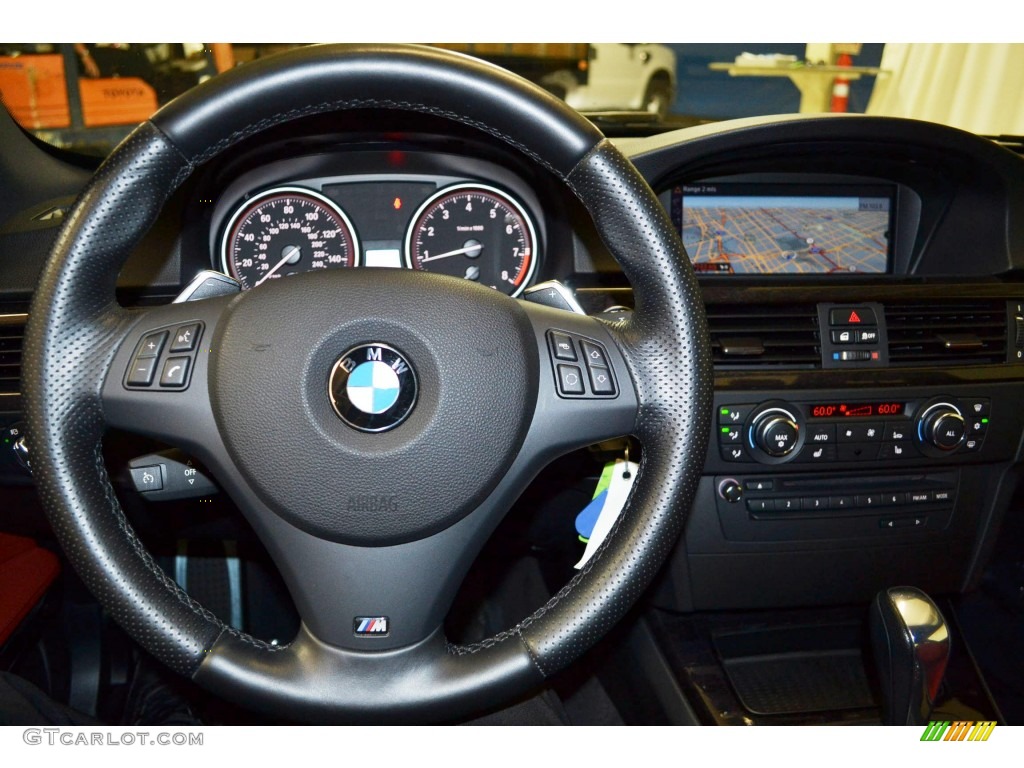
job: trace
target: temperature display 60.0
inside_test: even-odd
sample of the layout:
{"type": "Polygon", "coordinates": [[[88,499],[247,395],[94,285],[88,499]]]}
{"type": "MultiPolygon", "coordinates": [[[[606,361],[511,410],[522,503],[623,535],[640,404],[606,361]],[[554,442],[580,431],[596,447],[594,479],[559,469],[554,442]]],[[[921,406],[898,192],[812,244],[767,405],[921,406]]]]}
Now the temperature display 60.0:
{"type": "Polygon", "coordinates": [[[880,416],[898,416],[904,414],[906,404],[901,402],[873,402],[869,403],[835,403],[813,404],[809,406],[811,418],[875,417],[880,416]]]}

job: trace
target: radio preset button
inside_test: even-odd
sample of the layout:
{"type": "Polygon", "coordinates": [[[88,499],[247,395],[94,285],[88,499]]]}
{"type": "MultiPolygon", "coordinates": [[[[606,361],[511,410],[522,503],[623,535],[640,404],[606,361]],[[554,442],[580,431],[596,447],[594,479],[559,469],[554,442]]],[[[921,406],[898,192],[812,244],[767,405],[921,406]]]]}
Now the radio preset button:
{"type": "Polygon", "coordinates": [[[801,508],[805,511],[814,511],[825,510],[829,508],[829,501],[828,497],[803,497],[801,500],[801,508]]]}

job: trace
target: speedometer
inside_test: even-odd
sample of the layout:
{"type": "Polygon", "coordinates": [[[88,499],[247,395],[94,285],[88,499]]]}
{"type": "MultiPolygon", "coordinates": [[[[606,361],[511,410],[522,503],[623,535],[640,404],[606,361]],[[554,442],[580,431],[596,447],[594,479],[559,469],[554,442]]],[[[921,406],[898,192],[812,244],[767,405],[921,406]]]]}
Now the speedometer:
{"type": "Polygon", "coordinates": [[[269,280],[311,270],[357,266],[360,246],[347,215],[329,199],[311,190],[295,187],[278,187],[258,194],[241,205],[232,216],[225,230],[222,246],[223,271],[234,276],[245,290],[253,288],[269,280]]]}
{"type": "Polygon", "coordinates": [[[406,237],[406,263],[409,268],[446,274],[481,283],[516,297],[524,290],[533,274],[537,261],[535,228],[524,208],[507,194],[488,186],[476,184],[463,184],[444,189],[426,200],[414,216],[406,237]]]}

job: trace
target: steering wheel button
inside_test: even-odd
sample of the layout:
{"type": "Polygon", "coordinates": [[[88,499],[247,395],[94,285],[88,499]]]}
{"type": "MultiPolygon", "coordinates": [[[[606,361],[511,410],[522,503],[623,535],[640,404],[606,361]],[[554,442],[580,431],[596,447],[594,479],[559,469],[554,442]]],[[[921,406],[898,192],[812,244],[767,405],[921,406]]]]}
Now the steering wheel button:
{"type": "Polygon", "coordinates": [[[149,386],[153,381],[155,371],[157,362],[157,358],[140,358],[134,360],[129,370],[126,382],[129,386],[149,386]]]}
{"type": "Polygon", "coordinates": [[[588,366],[601,367],[607,367],[608,365],[606,354],[604,349],[598,345],[584,340],[581,344],[585,360],[588,366]]]}
{"type": "Polygon", "coordinates": [[[557,365],[559,391],[566,395],[583,395],[585,391],[581,369],[579,367],[570,365],[557,365]]]}
{"type": "Polygon", "coordinates": [[[201,332],[201,324],[197,323],[179,326],[174,333],[174,337],[169,350],[172,353],[187,352],[195,349],[201,332]]]}
{"type": "Polygon", "coordinates": [[[140,492],[145,492],[163,490],[163,483],[161,469],[157,464],[152,466],[134,467],[130,469],[130,473],[132,481],[136,490],[140,492]]]}
{"type": "Polygon", "coordinates": [[[572,339],[569,335],[563,333],[552,331],[549,335],[553,357],[559,360],[574,361],[578,359],[572,339]]]}
{"type": "Polygon", "coordinates": [[[164,363],[159,383],[161,387],[168,387],[179,388],[184,387],[186,380],[191,360],[187,357],[170,357],[164,363]]]}
{"type": "Polygon", "coordinates": [[[161,332],[151,333],[146,335],[140,344],[136,357],[140,359],[159,357],[168,336],[168,331],[159,331],[161,332]]]}
{"type": "Polygon", "coordinates": [[[588,370],[593,394],[598,395],[614,395],[616,392],[615,385],[609,369],[601,367],[594,367],[588,366],[588,370]]]}

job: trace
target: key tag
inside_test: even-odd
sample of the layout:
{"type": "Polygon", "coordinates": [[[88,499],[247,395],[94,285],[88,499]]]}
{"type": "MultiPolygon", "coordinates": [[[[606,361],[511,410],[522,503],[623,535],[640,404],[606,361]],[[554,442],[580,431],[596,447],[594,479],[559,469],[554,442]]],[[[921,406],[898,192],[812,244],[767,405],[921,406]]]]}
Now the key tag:
{"type": "Polygon", "coordinates": [[[596,490],[594,499],[577,517],[577,530],[582,539],[588,539],[582,558],[574,566],[577,570],[582,568],[604,541],[623,509],[636,477],[638,467],[637,463],[629,461],[627,448],[626,456],[606,465],[596,490]],[[588,536],[583,535],[587,525],[596,516],[588,536]],[[603,488],[605,481],[607,476],[607,487],[603,488]]]}

